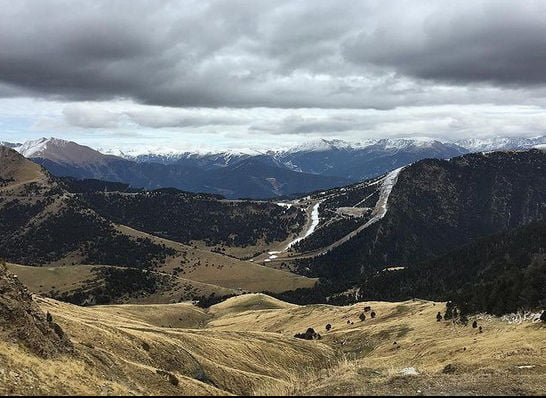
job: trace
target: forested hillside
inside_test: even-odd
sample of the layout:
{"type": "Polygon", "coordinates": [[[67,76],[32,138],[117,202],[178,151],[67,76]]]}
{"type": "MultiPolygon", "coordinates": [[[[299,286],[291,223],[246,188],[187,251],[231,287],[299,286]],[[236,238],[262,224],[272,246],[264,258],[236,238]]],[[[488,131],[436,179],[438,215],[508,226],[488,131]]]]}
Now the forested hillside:
{"type": "Polygon", "coordinates": [[[267,243],[284,240],[291,234],[299,232],[304,224],[304,217],[301,211],[294,207],[288,209],[269,202],[239,201],[224,201],[210,195],[191,194],[178,191],[159,190],[155,192],[148,192],[132,194],[98,192],[83,194],[79,196],[88,206],[100,214],[116,222],[157,235],[185,243],[192,241],[203,241],[210,245],[222,245],[243,247],[256,244],[260,241],[267,243]]]}
{"type": "Polygon", "coordinates": [[[523,309],[540,308],[546,306],[546,222],[542,221],[523,226],[511,231],[483,238],[436,258],[398,270],[382,270],[368,276],[360,287],[359,299],[396,301],[410,299],[416,297],[440,301],[452,300],[465,312],[486,312],[498,315],[523,309]]]}
{"type": "Polygon", "coordinates": [[[331,279],[357,279],[372,272],[390,266],[406,266],[420,263],[432,257],[441,255],[481,237],[515,228],[546,217],[546,154],[538,149],[525,152],[503,152],[467,155],[447,161],[429,159],[421,161],[402,170],[389,198],[387,214],[382,220],[366,229],[343,245],[322,256],[297,261],[300,272],[331,279]]]}

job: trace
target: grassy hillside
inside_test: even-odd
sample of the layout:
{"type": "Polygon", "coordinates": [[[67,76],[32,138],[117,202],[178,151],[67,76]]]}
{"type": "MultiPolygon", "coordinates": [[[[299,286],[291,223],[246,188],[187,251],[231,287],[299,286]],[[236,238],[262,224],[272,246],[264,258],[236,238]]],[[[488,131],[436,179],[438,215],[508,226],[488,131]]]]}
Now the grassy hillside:
{"type": "Polygon", "coordinates": [[[14,274],[34,293],[78,304],[111,303],[173,303],[181,301],[191,300],[197,297],[220,296],[239,294],[237,290],[191,280],[154,271],[127,270],[119,267],[88,265],[79,265],[60,267],[34,267],[11,264],[7,264],[8,269],[14,274]],[[138,286],[128,284],[127,279],[134,274],[138,281],[138,286]],[[127,285],[125,289],[121,289],[123,285],[127,285]]]}
{"type": "Polygon", "coordinates": [[[120,218],[144,226],[163,236],[175,235],[183,241],[191,237],[212,243],[232,244],[256,248],[279,239],[286,239],[303,217],[299,211],[264,202],[223,201],[210,195],[189,194],[167,190],[131,197],[120,194],[104,196],[105,215],[99,214],[77,195],[66,190],[66,182],[59,181],[35,164],[25,159],[15,151],[3,147],[0,153],[0,257],[12,263],[45,267],[34,270],[22,271],[33,291],[78,303],[154,302],[159,303],[180,301],[213,294],[220,296],[246,291],[265,291],[278,292],[314,286],[316,280],[286,272],[271,269],[226,255],[218,248],[216,253],[208,247],[191,246],[115,223],[109,217],[120,218]],[[122,214],[109,214],[114,209],[120,210],[122,214]],[[135,205],[143,208],[135,213],[135,205]],[[89,269],[86,265],[95,265],[96,269],[89,269]]]}
{"type": "Polygon", "coordinates": [[[393,394],[399,395],[448,394],[541,394],[546,390],[544,355],[544,325],[530,321],[511,323],[498,318],[481,316],[475,318],[483,331],[435,319],[436,313],[444,308],[443,304],[425,301],[411,301],[398,303],[372,302],[343,307],[321,305],[299,306],[284,303],[264,295],[243,295],[203,310],[189,304],[100,306],[84,308],[43,298],[36,299],[42,309],[49,312],[72,340],[76,352],[41,361],[21,346],[0,341],[0,371],[5,376],[0,381],[0,393],[23,394],[185,394],[360,394],[364,395],[393,394]],[[310,326],[322,335],[322,340],[306,341],[292,337],[295,333],[304,331],[310,326]],[[363,322],[357,317],[364,312],[369,316],[363,322]],[[366,306],[377,314],[372,320],[366,306]],[[333,326],[329,332],[324,329],[327,322],[333,326]]]}

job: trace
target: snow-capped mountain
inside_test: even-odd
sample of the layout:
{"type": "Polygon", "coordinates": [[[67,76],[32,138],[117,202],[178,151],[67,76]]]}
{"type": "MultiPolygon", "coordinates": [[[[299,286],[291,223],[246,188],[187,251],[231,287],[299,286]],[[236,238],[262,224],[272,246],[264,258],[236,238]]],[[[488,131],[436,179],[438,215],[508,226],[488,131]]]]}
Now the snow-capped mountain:
{"type": "Polygon", "coordinates": [[[326,139],[315,139],[295,146],[284,151],[279,151],[286,153],[309,152],[322,152],[334,150],[352,150],[361,147],[363,143],[351,143],[343,140],[335,139],[330,140],[326,139]]]}
{"type": "Polygon", "coordinates": [[[43,159],[60,163],[79,165],[77,166],[103,164],[109,160],[114,160],[118,158],[110,155],[105,155],[89,147],[78,144],[74,142],[51,137],[52,138],[45,138],[24,142],[21,146],[14,148],[20,153],[27,158],[36,159],[43,159]]]}
{"type": "Polygon", "coordinates": [[[172,187],[191,191],[220,193],[232,197],[263,197],[295,193],[304,188],[310,190],[320,187],[324,188],[374,177],[425,158],[446,159],[472,152],[529,148],[546,145],[546,136],[531,138],[500,138],[463,140],[453,143],[426,138],[369,140],[358,143],[336,140],[317,139],[286,150],[272,150],[262,154],[256,151],[190,152],[177,152],[171,149],[157,148],[158,152],[128,151],[111,151],[107,154],[76,143],[55,138],[44,138],[26,142],[16,148],[21,154],[38,162],[57,175],[100,179],[128,183],[135,187],[155,188],[172,187]],[[286,186],[281,190],[270,187],[273,180],[275,186],[286,186]]]}
{"type": "Polygon", "coordinates": [[[528,149],[540,146],[546,144],[546,136],[540,136],[533,138],[509,137],[478,138],[474,138],[457,141],[456,143],[471,152],[485,152],[497,150],[515,150],[528,149]]]}
{"type": "Polygon", "coordinates": [[[296,172],[289,169],[275,159],[264,155],[253,156],[229,153],[202,155],[189,153],[183,154],[174,162],[167,164],[159,162],[140,162],[102,153],[91,148],[69,141],[53,138],[43,138],[26,142],[18,148],[20,153],[45,167],[56,176],[73,177],[81,179],[96,179],[117,182],[123,182],[137,188],[153,189],[165,187],[172,187],[191,192],[202,192],[220,194],[230,198],[266,198],[324,189],[349,184],[351,181],[342,177],[315,175],[296,172]]]}
{"type": "Polygon", "coordinates": [[[467,152],[464,148],[452,143],[443,143],[439,141],[427,139],[380,139],[376,140],[369,140],[359,143],[351,143],[339,140],[324,140],[314,141],[309,144],[299,146],[287,151],[274,152],[273,156],[288,167],[298,171],[316,174],[335,176],[341,176],[356,181],[376,176],[424,158],[448,158],[460,155],[467,152]]]}
{"type": "Polygon", "coordinates": [[[0,141],[0,146],[3,146],[14,149],[22,145],[23,144],[18,143],[14,143],[5,141],[0,141]]]}

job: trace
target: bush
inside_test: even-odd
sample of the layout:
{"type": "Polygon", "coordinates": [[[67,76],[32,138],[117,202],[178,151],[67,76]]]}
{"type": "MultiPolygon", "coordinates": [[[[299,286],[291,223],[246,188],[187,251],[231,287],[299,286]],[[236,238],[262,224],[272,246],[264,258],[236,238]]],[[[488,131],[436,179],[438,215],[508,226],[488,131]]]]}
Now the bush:
{"type": "Polygon", "coordinates": [[[308,340],[312,340],[316,339],[319,340],[321,339],[321,335],[315,332],[313,328],[308,328],[305,333],[298,333],[293,336],[296,338],[298,338],[308,340]]]}

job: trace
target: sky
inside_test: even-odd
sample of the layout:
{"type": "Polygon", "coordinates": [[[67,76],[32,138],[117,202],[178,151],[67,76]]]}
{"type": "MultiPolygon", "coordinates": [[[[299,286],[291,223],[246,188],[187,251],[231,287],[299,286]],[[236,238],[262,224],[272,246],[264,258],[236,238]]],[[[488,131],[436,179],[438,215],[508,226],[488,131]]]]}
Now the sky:
{"type": "Polygon", "coordinates": [[[242,149],[276,149],[318,138],[335,138],[356,142],[369,139],[427,137],[448,141],[466,138],[501,136],[533,137],[544,134],[546,127],[546,1],[525,0],[418,1],[226,0],[171,1],[165,0],[117,0],[12,1],[0,0],[0,141],[19,142],[44,136],[68,139],[98,148],[195,150],[242,149]]]}

